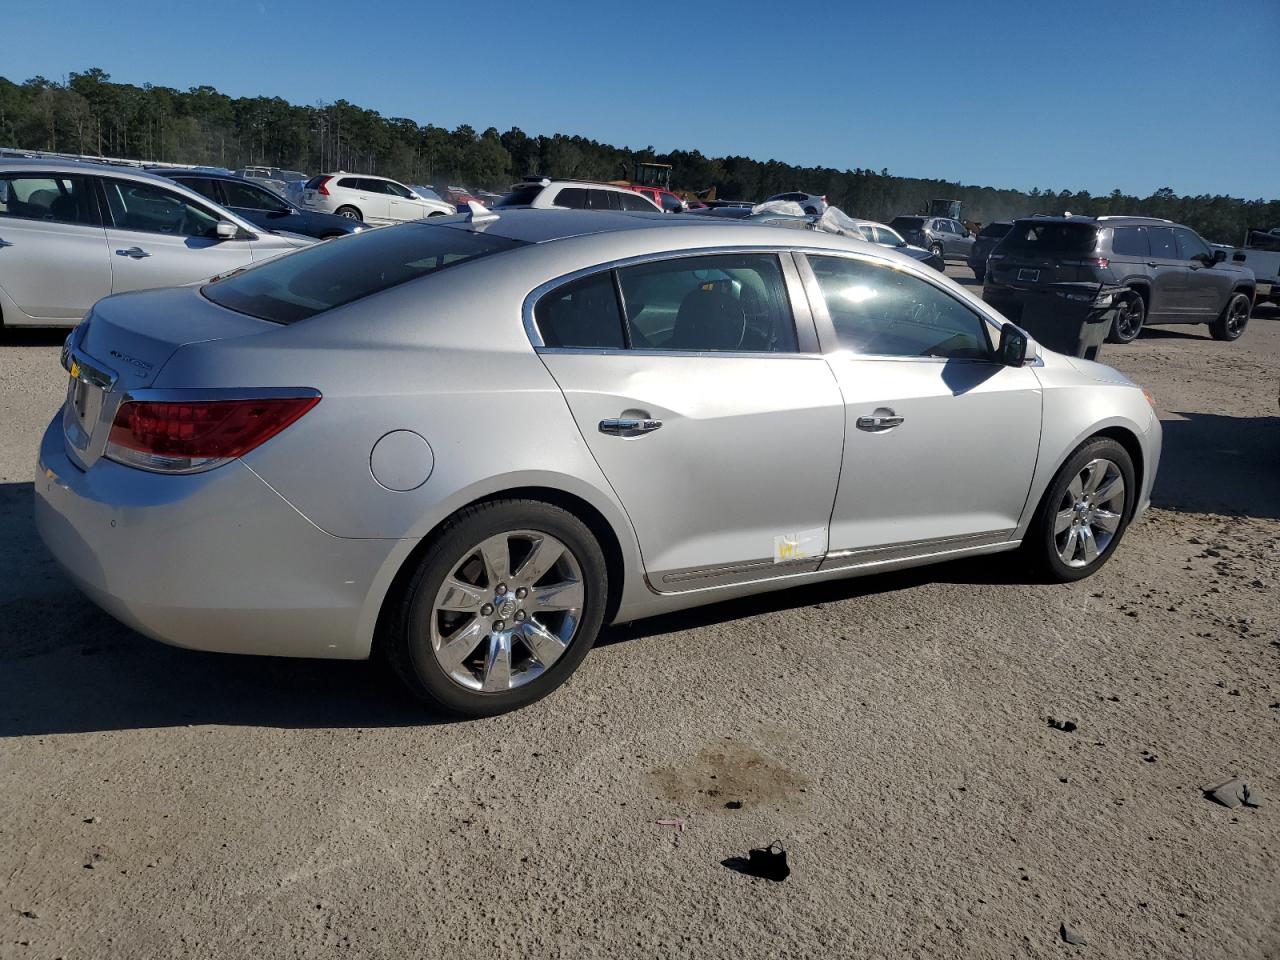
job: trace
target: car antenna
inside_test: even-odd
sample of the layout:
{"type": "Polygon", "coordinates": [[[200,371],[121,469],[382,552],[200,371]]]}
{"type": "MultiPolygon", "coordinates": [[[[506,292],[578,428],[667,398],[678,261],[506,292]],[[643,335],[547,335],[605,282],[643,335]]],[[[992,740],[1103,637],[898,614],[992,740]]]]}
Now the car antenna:
{"type": "Polygon", "coordinates": [[[463,216],[464,222],[475,223],[487,223],[500,219],[500,215],[490,210],[477,201],[471,200],[465,204],[465,210],[459,209],[463,216]]]}

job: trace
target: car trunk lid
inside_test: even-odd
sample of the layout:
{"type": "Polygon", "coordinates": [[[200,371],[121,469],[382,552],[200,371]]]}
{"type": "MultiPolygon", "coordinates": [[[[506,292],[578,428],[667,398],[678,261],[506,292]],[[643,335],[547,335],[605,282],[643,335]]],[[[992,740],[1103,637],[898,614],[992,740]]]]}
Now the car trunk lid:
{"type": "Polygon", "coordinates": [[[247,336],[280,329],[278,325],[223,309],[207,301],[194,287],[185,287],[120,295],[100,301],[66,340],[62,361],[70,376],[63,411],[63,428],[69,455],[80,467],[89,468],[102,454],[116,409],[128,392],[151,386],[168,360],[184,345],[247,336]]]}

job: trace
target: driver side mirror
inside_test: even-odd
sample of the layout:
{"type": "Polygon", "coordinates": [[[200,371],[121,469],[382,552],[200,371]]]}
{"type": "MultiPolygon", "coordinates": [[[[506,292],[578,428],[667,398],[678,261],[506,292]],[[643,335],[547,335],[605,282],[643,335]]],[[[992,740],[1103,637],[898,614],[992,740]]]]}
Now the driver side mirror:
{"type": "Polygon", "coordinates": [[[1017,367],[1023,366],[1027,358],[1028,348],[1028,336],[1021,330],[1009,322],[1002,325],[996,360],[1004,366],[1017,367]]]}
{"type": "Polygon", "coordinates": [[[1213,252],[1213,263],[1220,263],[1226,261],[1226,251],[1219,249],[1215,249],[1213,252]]]}
{"type": "Polygon", "coordinates": [[[231,221],[223,219],[218,221],[216,228],[216,236],[220,239],[234,239],[239,235],[240,231],[239,227],[231,221]]]}

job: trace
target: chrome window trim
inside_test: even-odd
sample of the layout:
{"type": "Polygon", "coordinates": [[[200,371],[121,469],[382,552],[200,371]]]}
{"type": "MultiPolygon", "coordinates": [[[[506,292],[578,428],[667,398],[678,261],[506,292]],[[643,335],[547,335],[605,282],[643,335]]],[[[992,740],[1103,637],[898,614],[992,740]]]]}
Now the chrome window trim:
{"type": "Polygon", "coordinates": [[[795,252],[796,248],[772,245],[734,245],[692,248],[646,253],[599,263],[562,275],[538,285],[525,297],[522,307],[522,321],[530,343],[538,353],[634,354],[639,355],[717,357],[761,357],[772,358],[822,355],[819,344],[811,342],[810,347],[819,347],[818,352],[726,351],[690,351],[636,350],[628,348],[586,348],[550,347],[545,344],[537,327],[534,311],[538,302],[559,287],[589,276],[640,264],[695,257],[743,254],[759,254],[772,255],[778,258],[797,336],[798,348],[806,339],[801,322],[802,316],[814,323],[811,306],[808,302],[796,303],[792,280],[787,271],[787,255],[795,252]]]}

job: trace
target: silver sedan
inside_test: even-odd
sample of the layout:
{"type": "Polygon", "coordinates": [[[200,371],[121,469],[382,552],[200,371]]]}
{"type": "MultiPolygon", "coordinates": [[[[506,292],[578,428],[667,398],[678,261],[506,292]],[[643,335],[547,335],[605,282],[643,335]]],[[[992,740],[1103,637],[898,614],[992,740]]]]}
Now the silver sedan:
{"type": "Polygon", "coordinates": [[[1099,570],[1148,503],[1161,447],[1161,429],[1144,392],[1109,367],[1048,352],[958,285],[899,252],[852,238],[704,219],[573,211],[514,210],[413,223],[331,241],[200,287],[127,294],[102,301],[66,342],[67,398],[42,439],[35,492],[39,533],[68,574],[103,608],[146,635],[180,646],[226,652],[340,658],[385,655],[416,694],[453,713],[482,716],[520,707],[550,692],[578,667],[603,626],[757,592],[979,554],[1021,550],[1037,577],[1071,582],[1099,570]]]}

